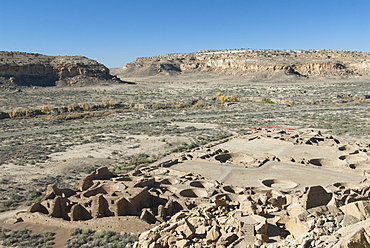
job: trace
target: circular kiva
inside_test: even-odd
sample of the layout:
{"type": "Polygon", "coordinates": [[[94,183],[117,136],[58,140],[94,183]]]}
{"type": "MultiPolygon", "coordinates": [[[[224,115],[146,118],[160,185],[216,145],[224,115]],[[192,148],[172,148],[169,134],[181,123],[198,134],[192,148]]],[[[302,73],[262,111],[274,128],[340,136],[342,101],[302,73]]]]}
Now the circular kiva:
{"type": "Polygon", "coordinates": [[[179,183],[179,180],[175,178],[165,178],[167,179],[163,179],[161,182],[161,184],[170,185],[175,185],[179,183]]]}
{"type": "Polygon", "coordinates": [[[220,193],[213,196],[213,198],[214,200],[223,198],[228,201],[241,202],[247,200],[248,196],[244,194],[238,195],[239,194],[229,193],[220,193]]]}
{"type": "Polygon", "coordinates": [[[242,188],[229,185],[226,186],[225,187],[224,185],[223,190],[230,193],[234,193],[238,194],[242,193],[244,189],[242,188]]]}
{"type": "Polygon", "coordinates": [[[194,181],[189,184],[189,185],[193,187],[200,188],[210,188],[216,185],[213,184],[215,183],[204,181],[194,181]]]}
{"type": "Polygon", "coordinates": [[[345,165],[346,163],[344,160],[348,157],[340,156],[339,159],[333,159],[317,158],[313,158],[308,161],[311,165],[318,166],[334,166],[345,165]]]}
{"type": "Polygon", "coordinates": [[[359,185],[358,184],[350,183],[342,182],[339,182],[335,183],[332,185],[338,188],[344,189],[346,188],[350,188],[355,189],[359,187],[359,185]]]}
{"type": "Polygon", "coordinates": [[[295,188],[300,184],[298,184],[294,182],[289,180],[271,179],[266,179],[262,181],[262,184],[267,187],[279,189],[291,189],[295,188]]]}
{"type": "Polygon", "coordinates": [[[215,156],[214,158],[219,161],[219,162],[224,163],[230,159],[232,157],[231,154],[227,153],[223,154],[220,154],[215,156]]]}
{"type": "Polygon", "coordinates": [[[202,189],[196,188],[192,189],[185,189],[181,191],[180,190],[180,195],[184,197],[195,198],[201,198],[208,197],[208,195],[207,191],[202,189]]]}

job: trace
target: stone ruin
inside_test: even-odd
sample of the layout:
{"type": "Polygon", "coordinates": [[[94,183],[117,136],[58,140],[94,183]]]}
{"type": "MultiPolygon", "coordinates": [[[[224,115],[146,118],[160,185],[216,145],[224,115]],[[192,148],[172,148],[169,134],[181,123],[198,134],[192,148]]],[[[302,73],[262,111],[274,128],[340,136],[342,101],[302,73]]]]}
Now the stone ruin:
{"type": "Polygon", "coordinates": [[[319,131],[312,130],[302,134],[288,132],[284,130],[276,130],[257,128],[248,134],[235,137],[228,138],[211,143],[207,145],[195,148],[178,155],[178,161],[192,160],[199,161],[205,161],[241,166],[247,168],[260,167],[270,161],[304,165],[311,165],[319,167],[334,166],[339,166],[354,169],[358,168],[366,170],[370,163],[370,157],[368,153],[370,149],[370,144],[363,142],[351,142],[344,140],[340,140],[330,135],[324,135],[319,131]],[[250,153],[230,151],[224,148],[222,144],[233,140],[237,138],[243,140],[247,143],[253,141],[268,139],[269,140],[286,142],[296,147],[300,146],[315,147],[331,147],[336,149],[338,156],[334,159],[330,159],[323,157],[306,158],[301,156],[296,156],[288,151],[283,155],[277,155],[265,153],[250,153]]]}
{"type": "Polygon", "coordinates": [[[118,176],[113,174],[105,167],[100,168],[83,178],[79,185],[78,190],[64,189],[60,189],[54,185],[48,185],[45,197],[42,200],[31,205],[28,210],[29,213],[40,213],[55,218],[60,218],[67,221],[83,221],[98,218],[120,216],[135,216],[151,224],[163,222],[167,220],[173,215],[181,210],[187,210],[199,205],[210,203],[210,198],[215,199],[225,195],[234,194],[233,198],[244,197],[239,195],[242,189],[235,190],[232,186],[223,186],[223,184],[214,180],[206,180],[199,175],[179,173],[161,166],[168,166],[172,161],[167,161],[157,166],[147,167],[127,174],[118,176]]]}
{"type": "Polygon", "coordinates": [[[356,186],[338,183],[326,187],[318,186],[306,187],[304,191],[284,191],[268,188],[245,188],[226,185],[215,180],[207,180],[199,175],[182,173],[162,166],[170,161],[159,165],[146,167],[123,175],[114,175],[105,167],[100,168],[83,178],[79,185],[78,190],[60,189],[54,185],[49,185],[45,197],[40,201],[30,206],[27,212],[18,214],[24,219],[35,213],[50,219],[79,223],[98,218],[102,222],[116,216],[133,216],[138,220],[153,224],[145,230],[141,230],[137,247],[268,247],[298,247],[334,247],[339,243],[343,247],[356,247],[348,244],[370,244],[370,239],[362,239],[370,237],[370,184],[367,180],[356,186]]]}
{"type": "MultiPolygon", "coordinates": [[[[193,159],[214,159],[226,164],[230,162],[216,156],[230,153],[224,149],[216,149],[212,144],[180,155],[179,159],[170,160],[138,169],[122,175],[115,175],[105,167],[99,168],[82,179],[77,190],[60,189],[54,185],[49,185],[42,201],[32,204],[27,211],[16,215],[17,221],[28,221],[54,225],[61,223],[70,227],[76,226],[94,229],[109,229],[125,232],[129,231],[140,234],[136,247],[244,247],[370,247],[370,181],[366,179],[357,183],[334,183],[324,187],[320,185],[305,187],[299,190],[295,186],[282,188],[269,186],[284,183],[273,179],[264,181],[255,187],[243,187],[226,184],[216,180],[209,180],[198,174],[177,171],[173,169],[180,160],[193,159]],[[209,153],[209,158],[200,158],[205,151],[209,153]],[[138,229],[127,228],[134,226],[138,229]]],[[[349,153],[347,158],[360,153],[367,154],[368,145],[347,143],[331,137],[324,137],[319,133],[296,137],[283,132],[266,132],[261,135],[269,135],[274,139],[290,140],[296,143],[317,146],[328,145],[343,153],[349,153]]],[[[366,169],[366,160],[361,166],[366,169]]]]}
{"type": "Polygon", "coordinates": [[[367,181],[355,188],[351,188],[338,184],[332,185],[326,189],[321,186],[308,187],[302,192],[289,193],[276,190],[270,190],[266,191],[254,189],[250,190],[250,194],[246,194],[244,199],[239,201],[228,196],[219,198],[209,205],[204,207],[196,207],[187,211],[181,211],[173,216],[167,221],[139,235],[139,247],[236,247],[240,248],[251,247],[370,247],[370,203],[369,199],[370,185],[367,181]],[[350,200],[344,199],[343,195],[347,196],[350,200]]]}

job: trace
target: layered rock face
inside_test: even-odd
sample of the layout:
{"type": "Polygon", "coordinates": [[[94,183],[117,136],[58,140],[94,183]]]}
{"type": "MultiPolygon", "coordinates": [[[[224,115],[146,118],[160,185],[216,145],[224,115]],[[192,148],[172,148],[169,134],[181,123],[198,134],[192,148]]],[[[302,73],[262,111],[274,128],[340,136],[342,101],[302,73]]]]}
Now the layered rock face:
{"type": "Polygon", "coordinates": [[[219,51],[213,50],[201,51],[194,53],[167,54],[151,57],[145,57],[137,58],[135,62],[130,63],[121,68],[121,74],[128,76],[140,76],[169,75],[193,72],[207,72],[216,73],[224,75],[242,75],[265,72],[271,73],[282,72],[291,75],[306,77],[318,76],[319,77],[338,76],[342,77],[368,75],[370,74],[370,53],[346,51],[326,50],[291,51],[275,50],[238,49],[236,50],[225,50],[219,51]]]}
{"type": "Polygon", "coordinates": [[[0,52],[0,83],[16,86],[44,86],[67,85],[72,85],[80,82],[85,83],[89,80],[117,80],[109,73],[109,69],[103,65],[95,61],[82,56],[48,56],[39,54],[18,52],[0,52]]]}

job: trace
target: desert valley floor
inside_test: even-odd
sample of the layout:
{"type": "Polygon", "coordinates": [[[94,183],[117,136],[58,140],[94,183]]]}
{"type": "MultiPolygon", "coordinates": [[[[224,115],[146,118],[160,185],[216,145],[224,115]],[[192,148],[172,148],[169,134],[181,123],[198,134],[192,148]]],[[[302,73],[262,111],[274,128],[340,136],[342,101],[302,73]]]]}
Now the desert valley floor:
{"type": "MultiPolygon", "coordinates": [[[[112,172],[120,174],[143,168],[144,175],[146,166],[154,166],[166,161],[178,160],[163,174],[183,176],[190,173],[193,181],[207,181],[221,185],[219,193],[237,194],[256,187],[257,196],[269,190],[281,191],[283,195],[294,194],[304,198],[304,188],[319,185],[330,188],[334,195],[339,186],[351,190],[367,184],[370,170],[369,150],[370,130],[370,87],[368,78],[305,78],[283,75],[274,78],[266,74],[260,74],[249,77],[237,76],[218,76],[202,73],[194,75],[162,76],[122,78],[126,83],[107,84],[79,87],[36,87],[0,92],[0,104],[2,112],[22,111],[27,108],[44,109],[44,114],[33,117],[17,117],[1,120],[0,131],[0,210],[5,211],[27,206],[42,198],[47,185],[55,184],[60,188],[77,189],[79,181],[86,175],[102,167],[106,167],[112,172]],[[56,114],[52,109],[63,106],[69,109],[63,114],[56,114]],[[87,106],[104,105],[96,110],[87,106]],[[226,96],[224,102],[220,96],[226,96]]],[[[181,194],[184,198],[205,198],[207,202],[214,200],[206,185],[181,194]]],[[[200,235],[196,241],[188,237],[189,242],[172,241],[178,246],[187,247],[196,243],[213,245],[211,241],[200,235]]],[[[40,232],[32,223],[22,222],[11,224],[2,222],[1,227],[30,228],[40,232]]],[[[63,246],[69,229],[61,228],[55,231],[59,237],[55,247],[63,246]]],[[[322,247],[335,243],[323,238],[317,245],[322,247]]],[[[141,240],[141,248],[151,244],[149,236],[145,236],[146,241],[141,240]]],[[[277,239],[270,236],[271,244],[283,242],[281,237],[277,239]]],[[[264,236],[258,239],[267,246],[266,234],[261,232],[264,236]]],[[[238,237],[229,238],[222,245],[234,242],[238,237]]],[[[168,186],[166,190],[175,194],[177,189],[168,186]]],[[[0,214],[2,221],[10,215],[0,214]]],[[[188,204],[189,216],[194,217],[188,204]]],[[[229,196],[231,202],[240,201],[229,196]]],[[[159,176],[154,171],[149,177],[159,176]]],[[[363,197],[365,191],[356,195],[363,197]]],[[[343,205],[352,202],[343,200],[343,205]]]]}

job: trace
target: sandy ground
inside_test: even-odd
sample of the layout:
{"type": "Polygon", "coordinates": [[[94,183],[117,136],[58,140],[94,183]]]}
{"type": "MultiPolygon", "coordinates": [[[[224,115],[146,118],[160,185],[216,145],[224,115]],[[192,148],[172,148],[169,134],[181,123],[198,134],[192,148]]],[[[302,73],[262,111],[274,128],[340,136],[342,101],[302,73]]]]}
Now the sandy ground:
{"type": "Polygon", "coordinates": [[[54,226],[47,225],[37,224],[26,222],[21,222],[13,224],[11,224],[7,223],[0,219],[0,227],[10,229],[14,231],[22,229],[28,229],[37,234],[44,232],[42,231],[47,231],[55,233],[55,239],[52,241],[56,244],[53,245],[54,248],[58,248],[65,247],[67,239],[69,239],[70,235],[69,234],[70,229],[54,226]]]}
{"type": "Polygon", "coordinates": [[[264,187],[263,180],[268,180],[273,179],[278,181],[287,180],[286,185],[281,185],[280,189],[284,190],[297,189],[301,189],[307,186],[320,185],[326,186],[337,182],[358,183],[366,177],[353,173],[352,175],[321,168],[306,167],[274,162],[266,163],[262,168],[242,168],[235,166],[228,166],[211,163],[188,161],[185,162],[174,165],[171,168],[181,171],[188,172],[193,172],[195,171],[209,179],[214,179],[222,181],[229,184],[241,187],[264,187]],[[291,183],[297,184],[295,187],[291,187],[291,183]]]}
{"type": "Polygon", "coordinates": [[[66,241],[69,237],[69,229],[60,227],[46,225],[42,225],[30,223],[23,222],[13,223],[7,223],[6,220],[14,216],[17,212],[21,211],[25,211],[28,207],[20,207],[20,208],[10,211],[0,213],[0,227],[13,230],[13,231],[23,229],[28,229],[32,230],[33,233],[40,233],[47,230],[47,231],[54,232],[55,234],[55,239],[52,241],[55,243],[53,247],[57,248],[58,247],[65,247],[66,243],[66,241]]]}
{"type": "MultiPolygon", "coordinates": [[[[96,143],[92,143],[74,146],[67,150],[66,152],[54,153],[50,155],[52,161],[60,161],[68,159],[77,158],[86,158],[90,157],[97,158],[107,158],[112,156],[112,152],[124,153],[125,156],[131,156],[137,154],[143,153],[151,155],[157,155],[166,151],[166,143],[161,141],[163,138],[154,137],[145,135],[129,135],[121,137],[120,142],[116,144],[100,142],[96,143]]],[[[172,138],[168,137],[169,140],[177,144],[188,140],[185,138],[172,138]]]]}
{"type": "Polygon", "coordinates": [[[225,142],[212,147],[215,150],[221,149],[226,150],[232,155],[237,153],[236,158],[233,157],[225,163],[221,163],[218,161],[208,161],[200,159],[186,160],[178,164],[172,166],[173,169],[186,172],[193,172],[195,171],[209,179],[216,179],[232,185],[243,187],[265,187],[263,182],[271,179],[274,183],[266,187],[274,187],[286,190],[293,189],[301,189],[307,186],[319,185],[326,186],[337,182],[346,183],[358,183],[366,178],[365,174],[370,167],[370,158],[367,153],[355,151],[355,146],[340,144],[336,146],[324,145],[319,146],[306,144],[298,145],[291,142],[272,138],[252,138],[259,136],[252,134],[244,137],[237,137],[225,142]],[[274,156],[278,158],[285,158],[283,161],[271,160],[259,167],[255,168],[244,168],[244,164],[240,164],[240,160],[251,159],[254,154],[258,154],[261,156],[274,156]],[[300,163],[300,161],[310,161],[315,160],[320,161],[320,165],[308,163],[300,163]],[[350,169],[347,164],[361,165],[356,169],[350,169]],[[286,162],[292,158],[297,162],[286,162]]]}

